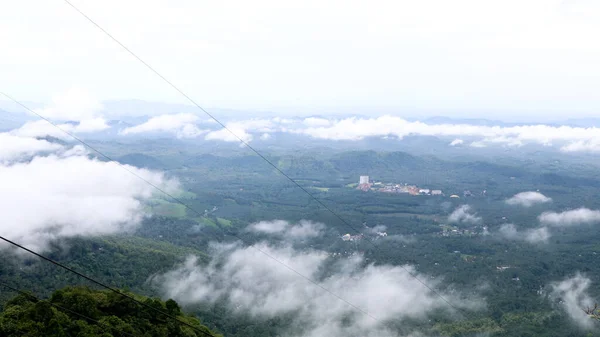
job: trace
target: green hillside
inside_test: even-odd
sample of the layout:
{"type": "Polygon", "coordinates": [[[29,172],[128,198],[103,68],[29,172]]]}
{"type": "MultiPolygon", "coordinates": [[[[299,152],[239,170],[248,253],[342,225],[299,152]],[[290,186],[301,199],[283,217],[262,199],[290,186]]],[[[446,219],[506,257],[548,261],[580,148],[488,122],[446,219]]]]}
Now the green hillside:
{"type": "Polygon", "coordinates": [[[83,287],[68,287],[54,292],[49,299],[37,300],[30,296],[20,294],[8,301],[0,315],[0,336],[34,336],[59,337],[76,336],[80,337],[95,336],[109,337],[114,336],[192,337],[199,336],[219,336],[201,324],[199,320],[191,316],[182,313],[178,304],[172,300],[164,302],[157,299],[139,296],[129,293],[140,301],[156,309],[169,314],[188,324],[183,324],[154,310],[136,303],[113,292],[93,290],[83,287]]]}

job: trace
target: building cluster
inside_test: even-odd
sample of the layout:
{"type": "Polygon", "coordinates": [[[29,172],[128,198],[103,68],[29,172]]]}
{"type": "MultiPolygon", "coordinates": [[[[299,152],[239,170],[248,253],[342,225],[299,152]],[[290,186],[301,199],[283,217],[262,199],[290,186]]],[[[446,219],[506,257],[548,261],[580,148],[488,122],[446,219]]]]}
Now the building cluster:
{"type": "Polygon", "coordinates": [[[488,231],[487,226],[476,226],[469,228],[459,228],[455,226],[447,225],[443,224],[439,226],[441,227],[442,231],[438,233],[441,237],[461,236],[470,236],[485,235],[488,231]]]}
{"type": "Polygon", "coordinates": [[[342,240],[345,241],[360,241],[365,236],[362,234],[354,235],[348,234],[346,234],[342,236],[342,240]]]}
{"type": "MultiPolygon", "coordinates": [[[[415,185],[390,183],[376,182],[371,181],[369,176],[360,176],[359,183],[356,188],[362,191],[374,191],[386,193],[390,193],[416,195],[442,196],[446,195],[439,189],[420,188],[415,185]]],[[[474,193],[469,190],[463,190],[462,197],[473,197],[480,194],[479,193],[474,193]]],[[[460,194],[452,194],[448,197],[457,199],[461,198],[460,194]]],[[[480,192],[481,196],[487,196],[487,191],[484,190],[480,192]]]]}
{"type": "Polygon", "coordinates": [[[360,176],[359,183],[357,189],[364,191],[374,190],[379,192],[388,193],[399,193],[414,195],[425,195],[440,196],[444,195],[442,190],[436,189],[428,189],[420,188],[414,185],[389,183],[385,184],[378,182],[374,183],[370,181],[369,176],[360,176]]]}
{"type": "MultiPolygon", "coordinates": [[[[345,234],[340,238],[344,241],[359,241],[363,239],[364,238],[364,234],[354,235],[349,234],[345,234]]],[[[375,235],[377,235],[379,237],[386,237],[389,235],[385,232],[376,232],[375,235]]]]}

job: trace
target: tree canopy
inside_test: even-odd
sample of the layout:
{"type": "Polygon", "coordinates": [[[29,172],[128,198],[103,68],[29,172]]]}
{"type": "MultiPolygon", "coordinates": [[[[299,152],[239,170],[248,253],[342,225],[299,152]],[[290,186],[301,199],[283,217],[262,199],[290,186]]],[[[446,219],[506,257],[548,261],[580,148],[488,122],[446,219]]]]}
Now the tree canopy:
{"type": "Polygon", "coordinates": [[[38,300],[34,297],[23,294],[19,294],[6,303],[3,310],[0,314],[0,336],[36,336],[59,337],[76,336],[80,337],[93,336],[109,337],[114,336],[174,337],[219,336],[201,324],[199,320],[194,317],[183,314],[179,306],[174,300],[162,301],[158,299],[143,297],[129,293],[129,295],[146,304],[176,317],[194,327],[194,329],[147,307],[143,306],[113,292],[94,290],[84,287],[67,287],[53,293],[49,299],[38,300]]]}

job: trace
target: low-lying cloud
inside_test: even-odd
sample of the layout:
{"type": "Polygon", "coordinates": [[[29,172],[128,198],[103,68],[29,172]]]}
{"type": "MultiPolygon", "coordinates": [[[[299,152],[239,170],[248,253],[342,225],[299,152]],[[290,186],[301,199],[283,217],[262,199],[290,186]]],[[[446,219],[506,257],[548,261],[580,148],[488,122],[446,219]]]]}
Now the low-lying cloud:
{"type": "Polygon", "coordinates": [[[262,221],[252,224],[247,227],[247,231],[272,235],[284,236],[291,239],[302,239],[320,236],[325,228],[323,223],[317,223],[305,220],[302,220],[295,224],[289,222],[284,220],[274,220],[272,221],[262,221]]]}
{"type": "MultiPolygon", "coordinates": [[[[275,247],[266,243],[259,243],[249,247],[237,245],[217,248],[213,261],[203,267],[195,257],[189,257],[183,264],[164,274],[153,277],[152,282],[160,288],[165,296],[172,298],[185,305],[204,303],[224,302],[234,311],[264,318],[270,318],[287,314],[293,314],[295,326],[301,326],[303,331],[292,334],[302,336],[396,336],[384,326],[387,321],[410,318],[423,319],[433,310],[440,309],[451,310],[446,302],[438,297],[408,273],[417,273],[408,265],[404,269],[398,266],[365,264],[363,257],[355,257],[335,262],[333,267],[324,268],[331,258],[326,252],[314,250],[299,251],[288,245],[275,247]],[[318,283],[318,287],[265,255],[261,251],[271,256],[318,283]],[[363,313],[320,288],[328,289],[369,315],[363,313]],[[331,275],[321,276],[322,269],[335,270],[331,275]]],[[[469,308],[477,306],[476,300],[465,301],[452,294],[442,292],[443,296],[455,306],[469,308]]],[[[418,278],[432,280],[425,275],[417,274],[418,278]]],[[[431,282],[434,288],[438,282],[431,282]]]]}
{"type": "Polygon", "coordinates": [[[27,137],[21,137],[12,135],[8,133],[0,133],[0,163],[8,161],[16,161],[23,157],[28,157],[40,152],[54,151],[62,148],[61,145],[43,140],[27,137]]]}
{"type": "Polygon", "coordinates": [[[562,308],[576,324],[583,328],[589,329],[593,327],[594,320],[587,315],[584,310],[592,306],[595,301],[587,294],[588,289],[591,284],[591,280],[588,278],[578,273],[574,276],[559,282],[555,282],[550,285],[552,290],[550,295],[554,299],[560,301],[560,305],[562,308]]]}
{"type": "Polygon", "coordinates": [[[510,205],[517,205],[525,207],[530,207],[537,204],[547,203],[552,201],[552,199],[546,196],[541,193],[533,191],[523,192],[519,193],[508,199],[505,202],[510,205]]]}
{"type": "Polygon", "coordinates": [[[448,217],[448,222],[451,223],[477,224],[481,222],[482,218],[477,216],[472,210],[471,206],[467,205],[461,205],[452,212],[448,217]]]}
{"type": "MultiPolygon", "coordinates": [[[[143,202],[152,196],[154,190],[152,186],[124,170],[117,162],[103,162],[89,158],[81,147],[74,147],[55,154],[33,157],[30,161],[20,162],[7,162],[0,164],[0,202],[3,206],[2,220],[0,229],[5,236],[30,248],[43,251],[48,248],[51,241],[67,237],[110,234],[132,230],[146,214],[143,208],[143,202]]],[[[177,187],[177,182],[166,178],[160,173],[129,166],[126,168],[155,185],[173,192],[177,187]]]]}
{"type": "Polygon", "coordinates": [[[149,132],[172,132],[179,138],[193,138],[205,133],[209,130],[201,130],[195,124],[201,120],[196,114],[188,113],[180,113],[178,114],[167,114],[153,117],[144,123],[131,127],[126,128],[120,131],[120,134],[124,135],[144,133],[149,132]]]}
{"type": "Polygon", "coordinates": [[[461,145],[464,143],[464,140],[460,139],[455,139],[448,145],[452,146],[456,146],[461,145]]]}
{"type": "Polygon", "coordinates": [[[103,105],[87,91],[81,88],[73,87],[61,93],[57,94],[52,97],[52,102],[43,108],[34,111],[47,119],[60,121],[76,121],[91,120],[103,117],[100,111],[103,109],[103,105]]]}
{"type": "MultiPolygon", "coordinates": [[[[520,147],[527,144],[537,144],[546,146],[557,145],[562,152],[577,152],[581,151],[592,152],[600,151],[600,128],[593,127],[589,128],[565,126],[535,125],[505,126],[496,126],[474,125],[461,123],[453,124],[448,123],[436,124],[430,124],[418,121],[409,121],[397,116],[385,115],[380,117],[366,118],[351,117],[339,119],[329,119],[318,117],[288,119],[278,118],[268,118],[228,121],[226,125],[236,136],[224,129],[211,129],[201,133],[191,134],[196,137],[205,133],[205,140],[218,140],[230,142],[239,141],[238,137],[248,142],[261,135],[279,132],[305,135],[313,138],[322,139],[353,141],[360,140],[370,137],[378,137],[382,138],[391,136],[401,139],[407,136],[429,136],[455,138],[448,144],[453,147],[468,143],[470,147],[483,148],[493,145],[498,145],[508,147],[520,147]]],[[[129,129],[141,132],[151,131],[145,125],[155,117],[147,122],[129,129]]],[[[197,127],[197,121],[189,120],[188,128],[197,127]]],[[[162,116],[177,116],[186,114],[174,114],[162,116]]]]}
{"type": "Polygon", "coordinates": [[[567,227],[585,224],[591,224],[600,222],[600,211],[596,210],[592,210],[585,208],[578,208],[580,209],[571,210],[558,213],[556,212],[545,212],[541,214],[538,218],[540,222],[545,225],[556,227],[567,227]]]}
{"type": "Polygon", "coordinates": [[[464,124],[428,124],[418,121],[412,122],[399,117],[387,115],[375,118],[360,118],[354,117],[333,121],[330,125],[309,127],[295,132],[306,134],[314,138],[338,140],[359,140],[368,137],[382,137],[391,135],[401,138],[412,135],[459,137],[476,137],[481,138],[470,145],[483,148],[488,144],[498,144],[510,146],[521,146],[527,143],[534,143],[544,145],[549,145],[556,141],[569,143],[562,148],[563,151],[574,151],[598,149],[595,145],[600,145],[600,128],[587,128],[564,126],[534,125],[509,126],[487,126],[464,124]],[[575,144],[586,144],[586,146],[579,146],[575,144]]]}
{"type": "Polygon", "coordinates": [[[530,229],[523,231],[518,231],[517,227],[513,224],[503,224],[499,230],[499,234],[505,238],[510,240],[521,241],[525,241],[531,243],[544,243],[548,242],[549,238],[551,237],[551,233],[547,227],[541,227],[534,229],[530,229]]]}
{"type": "Polygon", "coordinates": [[[104,119],[100,118],[85,120],[74,123],[66,123],[53,125],[43,120],[31,121],[26,123],[19,128],[10,131],[10,134],[25,137],[44,137],[48,136],[65,140],[72,140],[73,138],[66,133],[72,134],[98,132],[109,128],[104,119]]]}
{"type": "Polygon", "coordinates": [[[253,133],[258,133],[267,134],[272,132],[285,130],[284,125],[289,121],[279,118],[275,118],[271,119],[254,119],[230,122],[226,124],[227,129],[223,128],[210,132],[205,136],[205,140],[217,140],[229,142],[240,142],[240,138],[245,142],[251,142],[254,138],[253,133]]]}

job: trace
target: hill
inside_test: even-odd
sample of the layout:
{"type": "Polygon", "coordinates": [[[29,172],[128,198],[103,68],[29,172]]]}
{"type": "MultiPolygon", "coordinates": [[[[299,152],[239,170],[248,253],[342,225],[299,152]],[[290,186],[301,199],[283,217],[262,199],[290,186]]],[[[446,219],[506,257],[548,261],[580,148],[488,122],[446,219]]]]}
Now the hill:
{"type": "Polygon", "coordinates": [[[132,153],[121,156],[117,159],[120,163],[134,166],[143,168],[154,169],[162,169],[166,166],[161,161],[151,156],[145,154],[139,153],[132,153]]]}
{"type": "Polygon", "coordinates": [[[0,336],[83,336],[101,336],[105,337],[130,335],[137,336],[154,336],[158,337],[167,336],[173,337],[218,336],[205,327],[194,317],[183,314],[175,301],[169,300],[165,302],[155,299],[129,294],[144,303],[178,318],[196,328],[182,324],[151,309],[140,305],[113,292],[93,290],[83,287],[67,287],[53,293],[49,299],[39,300],[24,294],[20,294],[8,301],[0,315],[0,336]]]}

